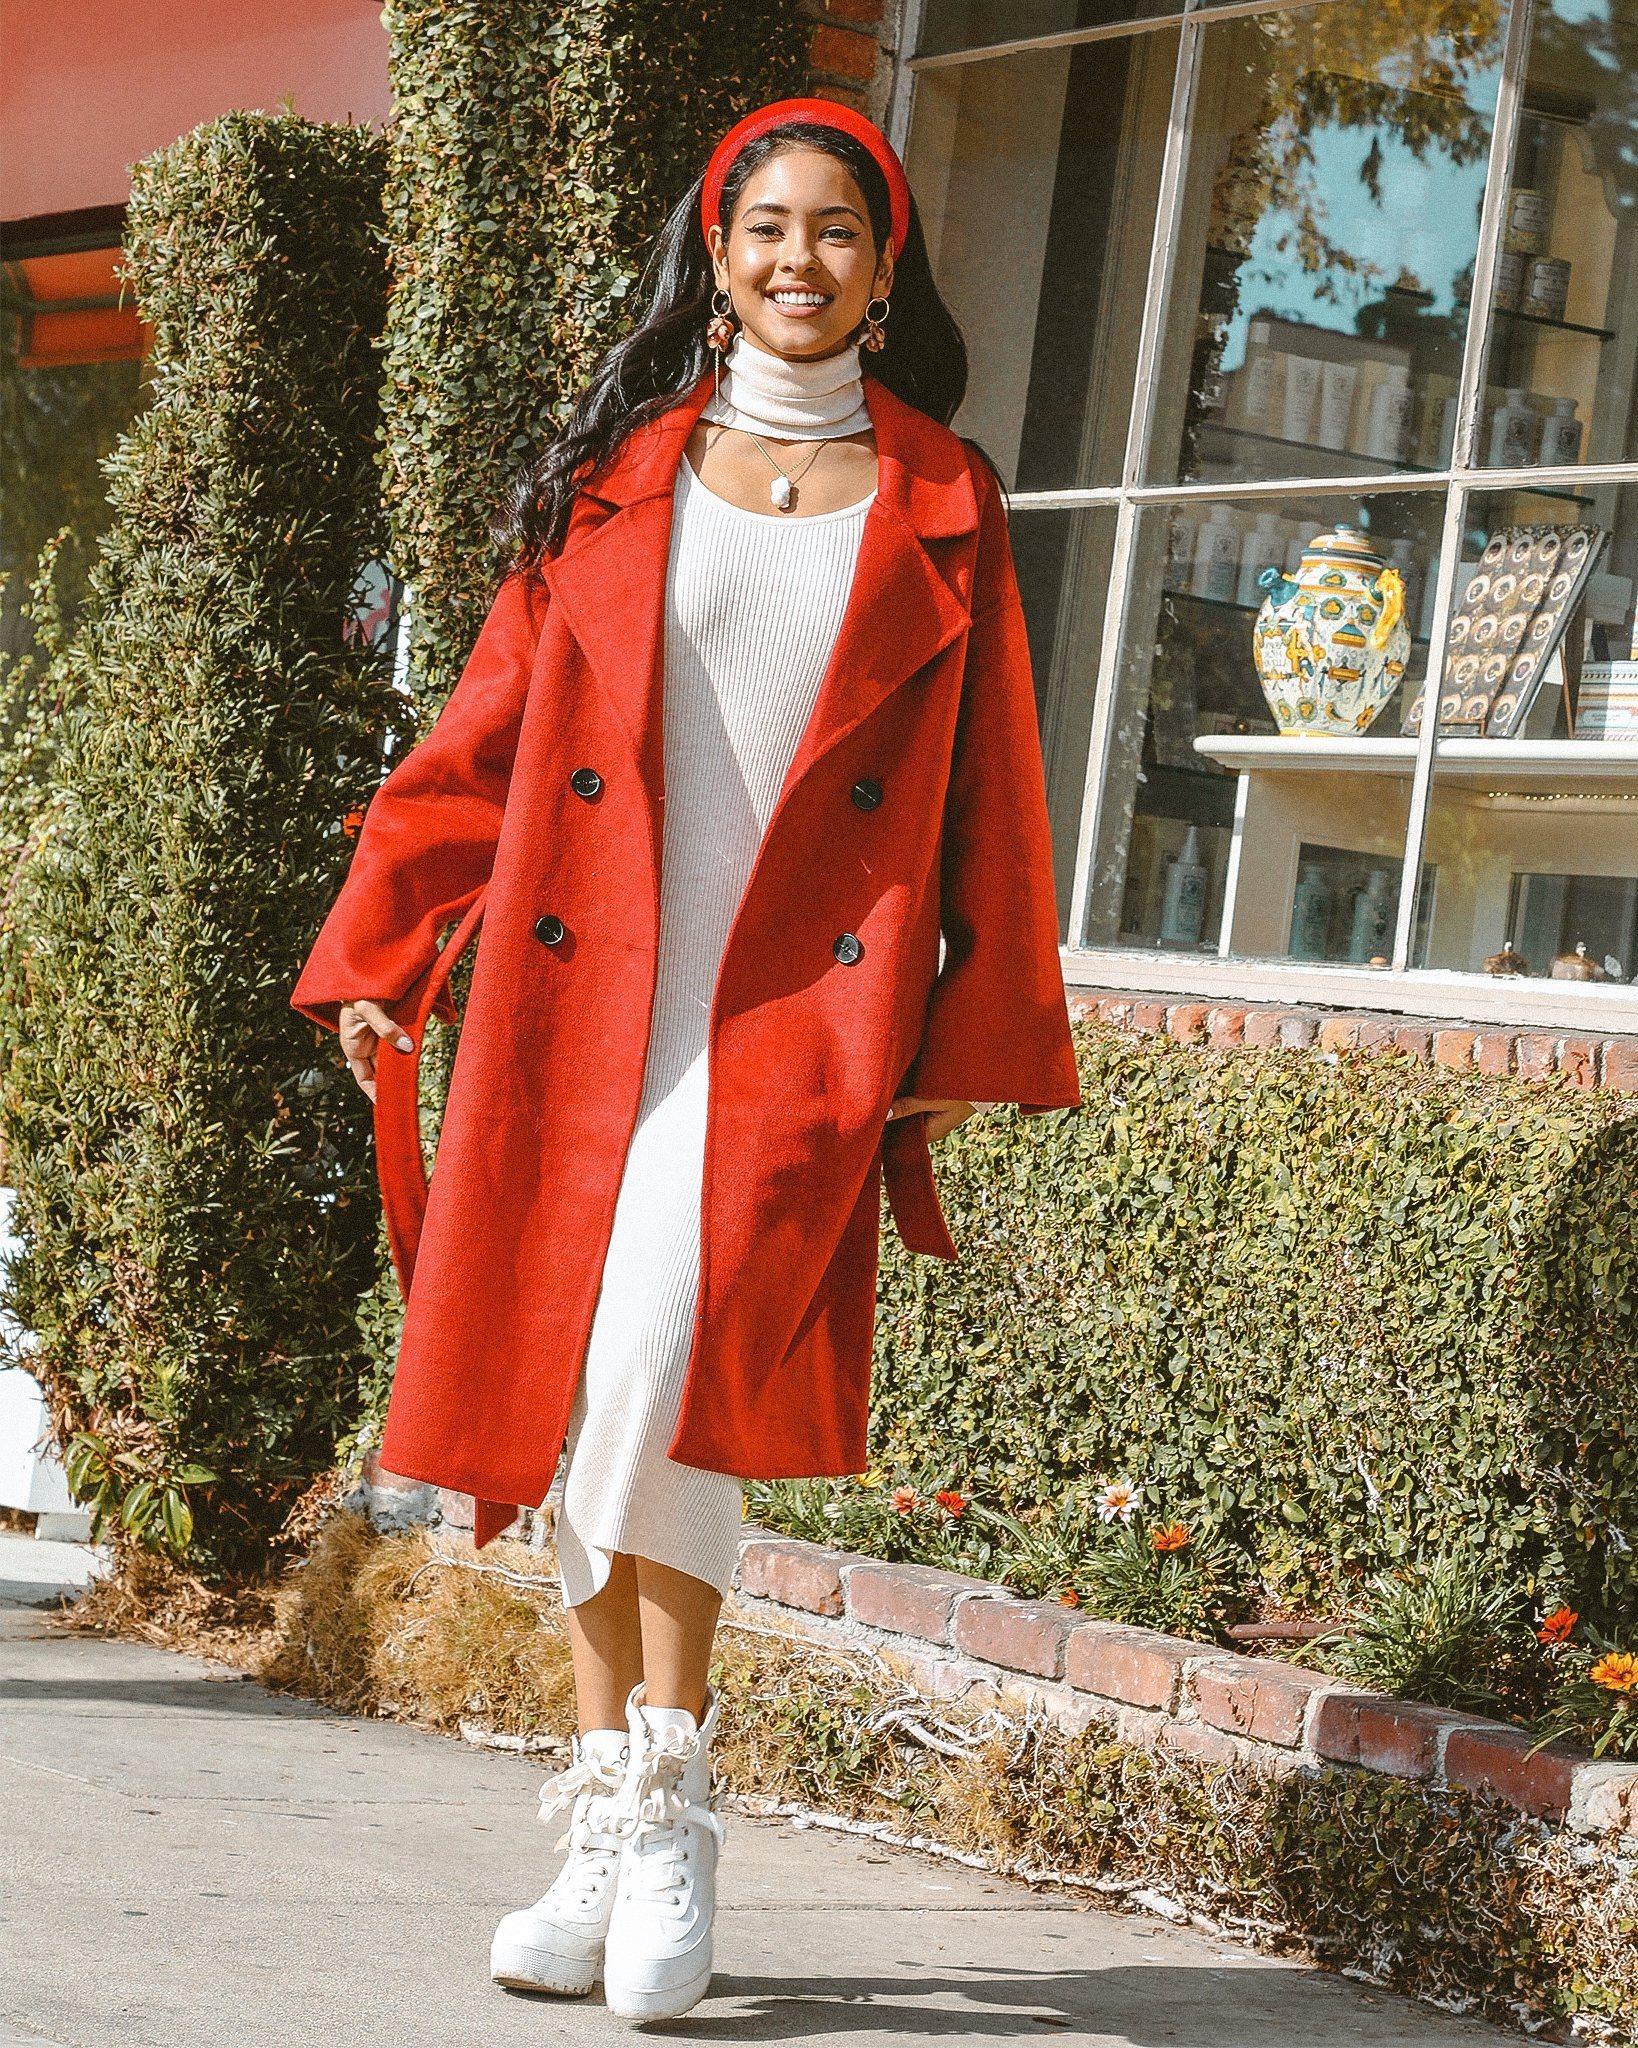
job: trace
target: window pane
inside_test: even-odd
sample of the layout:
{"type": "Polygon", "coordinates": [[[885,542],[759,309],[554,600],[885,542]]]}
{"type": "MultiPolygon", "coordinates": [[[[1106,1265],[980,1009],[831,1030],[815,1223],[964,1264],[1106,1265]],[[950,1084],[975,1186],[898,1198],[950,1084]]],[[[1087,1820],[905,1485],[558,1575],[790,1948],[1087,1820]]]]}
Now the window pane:
{"type": "Polygon", "coordinates": [[[1089,908],[1088,944],[1229,955],[1386,964],[1392,949],[1416,742],[1399,731],[1426,666],[1426,624],[1443,500],[1433,492],[1346,500],[1303,497],[1148,510],[1139,515],[1128,645],[1122,650],[1089,908]]]}
{"type": "Polygon", "coordinates": [[[1101,508],[1072,511],[1035,511],[1021,507],[1011,517],[1010,536],[1029,632],[1054,845],[1060,940],[1065,940],[1086,777],[1088,745],[1115,526],[1114,512],[1101,508]]]}
{"type": "Polygon", "coordinates": [[[1623,461],[1638,452],[1634,413],[1634,365],[1638,350],[1638,13],[1629,0],[1559,0],[1536,10],[1518,141],[1507,203],[1483,416],[1476,448],[1479,463],[1500,466],[1623,461]]]}
{"type": "Polygon", "coordinates": [[[990,44],[1183,12],[1183,0],[924,0],[915,53],[920,56],[977,48],[990,44]]]}
{"type": "Polygon", "coordinates": [[[1172,312],[1162,359],[1151,475],[1155,481],[1234,481],[1286,476],[1368,475],[1445,466],[1465,331],[1499,55],[1496,11],[1477,3],[1457,7],[1462,29],[1443,35],[1408,28],[1405,13],[1359,0],[1338,0],[1325,7],[1212,24],[1204,32],[1172,312]]]}
{"type": "Polygon", "coordinates": [[[1638,976],[1638,536],[1638,485],[1597,490],[1574,501],[1544,493],[1493,493],[1477,500],[1458,578],[1427,844],[1434,884],[1418,966],[1551,975],[1631,981],[1638,976]],[[1458,679],[1457,664],[1475,643],[1483,649],[1476,673],[1458,679]]]}
{"type": "Polygon", "coordinates": [[[1120,477],[1178,37],[1170,31],[926,72],[916,82],[908,167],[923,215],[935,274],[967,338],[971,362],[969,396],[954,424],[983,445],[1014,488],[1040,488],[1113,483],[1120,477]]]}
{"type": "Polygon", "coordinates": [[[100,465],[147,399],[140,360],[19,362],[29,322],[22,300],[8,291],[0,305],[0,566],[7,578],[0,610],[0,647],[20,653],[32,637],[28,622],[19,614],[43,544],[63,526],[72,531],[59,565],[59,592],[70,608],[80,599],[96,538],[109,519],[105,484],[100,465]]]}

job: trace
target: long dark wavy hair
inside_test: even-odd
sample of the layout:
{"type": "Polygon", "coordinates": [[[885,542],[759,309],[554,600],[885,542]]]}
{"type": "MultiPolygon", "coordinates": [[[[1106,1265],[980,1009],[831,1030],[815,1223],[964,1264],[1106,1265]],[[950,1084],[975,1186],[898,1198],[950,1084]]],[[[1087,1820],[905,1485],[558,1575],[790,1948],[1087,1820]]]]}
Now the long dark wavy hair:
{"type": "MultiPolygon", "coordinates": [[[[705,333],[714,285],[710,253],[699,225],[703,172],[669,214],[645,265],[638,287],[639,319],[634,329],[605,353],[556,438],[521,470],[491,524],[492,536],[518,569],[530,569],[562,543],[576,489],[606,468],[629,433],[678,403],[710,365],[705,333]]],[[[868,369],[897,396],[947,425],[965,394],[968,369],[966,343],[935,285],[918,212],[912,199],[909,232],[895,262],[886,347],[866,357],[868,369]]],[[[726,236],[746,182],[777,151],[799,144],[823,151],[844,164],[863,194],[878,253],[890,235],[891,211],[886,178],[870,153],[852,137],[822,123],[794,119],[749,142],[732,163],[723,182],[719,223],[726,236]]]]}

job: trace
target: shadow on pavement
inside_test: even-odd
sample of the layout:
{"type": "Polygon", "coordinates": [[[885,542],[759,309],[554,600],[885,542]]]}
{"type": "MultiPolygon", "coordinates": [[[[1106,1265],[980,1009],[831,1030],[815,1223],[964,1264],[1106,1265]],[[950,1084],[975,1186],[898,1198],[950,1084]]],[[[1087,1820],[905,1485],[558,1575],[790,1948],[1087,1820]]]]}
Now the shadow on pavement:
{"type": "Polygon", "coordinates": [[[112,1703],[148,1709],[170,1707],[242,1717],[325,1719],[331,1711],[313,1703],[288,1696],[270,1694],[235,1673],[218,1678],[91,1678],[81,1675],[44,1679],[0,1679],[0,1705],[25,1710],[63,1704],[112,1703]]]}
{"type": "Polygon", "coordinates": [[[980,1968],[954,1974],[938,1967],[897,1976],[835,1976],[815,1991],[812,1979],[735,1976],[718,1972],[706,2007],[690,2019],[645,2025],[645,2035],[700,2039],[700,2021],[709,2018],[711,2040],[770,2041],[871,2033],[953,2040],[1084,2039],[1108,2036],[1141,2048],[1314,2048],[1318,2039],[1384,2043],[1384,2048],[1437,2048],[1464,2040],[1495,2042],[1516,2038],[1487,2024],[1423,2013],[1383,1991],[1378,2021],[1346,2036],[1331,2031],[1352,2016],[1357,2027],[1359,1988],[1301,1972],[1236,1963],[1222,1972],[1221,1994],[1202,2009],[1200,1969],[1151,1964],[1084,1970],[1002,1973],[980,1968]],[[742,2001],[751,2009],[725,2013],[728,2001],[742,2001]],[[932,1999],[960,1999],[961,2005],[933,2006],[932,1999]]]}

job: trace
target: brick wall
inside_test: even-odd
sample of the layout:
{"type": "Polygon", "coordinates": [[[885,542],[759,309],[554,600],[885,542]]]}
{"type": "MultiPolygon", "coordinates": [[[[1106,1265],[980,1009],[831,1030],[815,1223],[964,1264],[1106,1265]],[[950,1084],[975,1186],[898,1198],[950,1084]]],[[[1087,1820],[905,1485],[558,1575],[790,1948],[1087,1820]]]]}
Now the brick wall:
{"type": "Polygon", "coordinates": [[[1375,1694],[1294,1664],[1086,1617],[1053,1602],[1020,1599],[991,1583],[925,1567],[888,1564],[793,1540],[751,1533],[742,1541],[734,1606],[744,1615],[798,1636],[845,1644],[865,1642],[929,1700],[974,1696],[1044,1712],[1071,1729],[1101,1723],[1133,1745],[1215,1761],[1242,1760],[1272,1775],[1336,1764],[1438,1787],[1459,1785],[1589,1836],[1612,1830],[1638,1838],[1638,1765],[1597,1762],[1559,1743],[1527,1756],[1533,1738],[1508,1724],[1375,1694]]]}
{"type": "Polygon", "coordinates": [[[804,12],[810,17],[810,90],[814,96],[841,101],[881,123],[885,121],[891,85],[899,15],[899,0],[805,0],[804,12]]]}
{"type": "Polygon", "coordinates": [[[1097,1019],[1126,1031],[1163,1034],[1183,1043],[1215,1046],[1316,1048],[1324,1052],[1386,1048],[1453,1069],[1534,1080],[1561,1074],[1573,1085],[1638,1092],[1638,1037],[1593,1037],[1582,1034],[1557,1035],[1526,1027],[1452,1025],[1446,1020],[1420,1020],[1370,1011],[1346,1012],[1237,1003],[1167,1000],[1126,992],[1073,990],[1068,997],[1072,1017],[1097,1019]]]}

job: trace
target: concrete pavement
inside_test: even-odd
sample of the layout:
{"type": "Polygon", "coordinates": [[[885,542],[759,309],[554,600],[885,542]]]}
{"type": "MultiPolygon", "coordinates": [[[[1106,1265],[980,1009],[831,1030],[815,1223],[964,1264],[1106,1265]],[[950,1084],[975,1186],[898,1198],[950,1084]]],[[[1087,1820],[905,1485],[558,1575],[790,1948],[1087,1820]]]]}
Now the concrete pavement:
{"type": "MultiPolygon", "coordinates": [[[[489,1985],[486,1947],[496,1917],[542,1890],[554,1862],[548,1834],[533,1819],[540,1762],[477,1750],[414,1729],[338,1716],[166,1652],[55,1633],[33,1604],[85,1569],[83,1552],[0,1537],[0,2048],[521,2048],[521,2044],[618,2042],[631,2032],[597,2003],[521,1998],[489,1985]]],[[[1270,1960],[1147,1916],[1109,1914],[867,1841],[728,1816],[715,1989],[691,2017],[647,2032],[711,2042],[984,2043],[1046,2038],[1111,2048],[1427,2048],[1522,2039],[1342,1979],[1270,1960]]]]}

